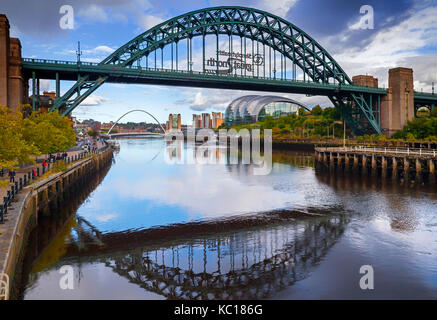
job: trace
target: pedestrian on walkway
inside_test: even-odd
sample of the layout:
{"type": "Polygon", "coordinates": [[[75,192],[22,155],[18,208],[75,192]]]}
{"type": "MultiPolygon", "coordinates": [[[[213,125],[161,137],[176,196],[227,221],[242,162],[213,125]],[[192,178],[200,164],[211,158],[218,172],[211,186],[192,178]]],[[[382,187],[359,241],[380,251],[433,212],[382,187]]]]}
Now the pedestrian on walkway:
{"type": "Polygon", "coordinates": [[[14,169],[12,167],[9,171],[9,174],[10,182],[15,183],[15,176],[16,174],[14,169]]]}
{"type": "Polygon", "coordinates": [[[43,169],[43,173],[47,172],[47,167],[48,165],[47,160],[43,160],[42,165],[43,169]]]}

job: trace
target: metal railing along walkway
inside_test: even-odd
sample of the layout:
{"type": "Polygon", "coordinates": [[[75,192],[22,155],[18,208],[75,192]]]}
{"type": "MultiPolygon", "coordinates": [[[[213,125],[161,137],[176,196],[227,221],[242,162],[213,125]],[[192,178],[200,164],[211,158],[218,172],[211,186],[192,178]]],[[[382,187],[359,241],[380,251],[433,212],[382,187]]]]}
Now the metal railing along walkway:
{"type": "Polygon", "coordinates": [[[409,156],[424,156],[437,158],[437,149],[432,149],[400,148],[382,148],[374,147],[352,146],[349,147],[316,147],[315,151],[322,152],[343,152],[362,153],[394,155],[409,156]]]}

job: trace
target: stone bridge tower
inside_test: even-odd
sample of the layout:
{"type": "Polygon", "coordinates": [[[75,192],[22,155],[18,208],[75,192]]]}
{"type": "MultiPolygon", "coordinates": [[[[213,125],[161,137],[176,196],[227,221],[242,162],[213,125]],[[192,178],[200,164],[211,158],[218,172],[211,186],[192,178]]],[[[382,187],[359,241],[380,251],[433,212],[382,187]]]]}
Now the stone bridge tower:
{"type": "MultiPolygon", "coordinates": [[[[413,69],[398,67],[389,70],[389,77],[387,93],[381,100],[381,117],[380,124],[382,131],[385,135],[390,136],[405,126],[409,120],[414,119],[414,96],[413,69]]],[[[378,79],[368,75],[359,75],[352,78],[354,85],[373,87],[378,87],[378,79]]]]}
{"type": "Polygon", "coordinates": [[[5,105],[16,111],[19,105],[28,102],[28,84],[23,77],[22,72],[21,45],[20,40],[16,38],[10,38],[10,27],[8,19],[4,14],[0,14],[0,105],[5,105]]]}
{"type": "Polygon", "coordinates": [[[381,100],[381,128],[384,134],[390,136],[398,130],[402,129],[408,122],[414,118],[414,94],[413,69],[399,67],[398,68],[390,69],[389,74],[388,88],[387,95],[381,100]]]}

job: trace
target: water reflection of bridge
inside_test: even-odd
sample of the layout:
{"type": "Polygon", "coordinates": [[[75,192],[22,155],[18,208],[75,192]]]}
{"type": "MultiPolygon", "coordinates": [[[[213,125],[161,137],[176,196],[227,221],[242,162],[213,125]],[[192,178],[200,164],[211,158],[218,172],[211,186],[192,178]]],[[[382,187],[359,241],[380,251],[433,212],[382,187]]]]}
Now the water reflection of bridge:
{"type": "Polygon", "coordinates": [[[79,217],[78,222],[81,231],[76,243],[70,245],[65,256],[56,265],[68,263],[101,262],[118,274],[147,290],[164,296],[170,299],[253,299],[268,298],[280,290],[307,276],[311,268],[321,260],[342,234],[349,220],[347,215],[328,216],[323,213],[319,217],[287,212],[273,212],[268,214],[210,222],[196,222],[152,229],[101,234],[90,224],[79,217]]]}

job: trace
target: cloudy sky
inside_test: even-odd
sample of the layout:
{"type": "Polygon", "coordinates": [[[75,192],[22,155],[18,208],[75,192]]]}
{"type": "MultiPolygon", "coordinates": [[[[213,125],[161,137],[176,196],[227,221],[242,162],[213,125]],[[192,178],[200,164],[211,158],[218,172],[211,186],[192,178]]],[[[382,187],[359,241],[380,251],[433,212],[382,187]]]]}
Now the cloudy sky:
{"type": "MultiPolygon", "coordinates": [[[[23,57],[32,57],[76,61],[77,40],[81,42],[83,61],[99,62],[129,40],[157,24],[175,16],[204,7],[224,5],[237,5],[258,8],[283,17],[305,31],[327,49],[350,77],[359,74],[369,74],[379,78],[380,86],[387,86],[388,68],[399,66],[414,68],[415,90],[431,91],[431,83],[437,81],[437,0],[408,1],[404,0],[391,1],[373,0],[360,1],[332,0],[236,0],[208,1],[192,0],[188,1],[172,0],[159,1],[145,0],[33,0],[11,1],[1,0],[0,11],[8,16],[11,26],[11,35],[21,38],[23,57]],[[74,29],[61,30],[59,22],[62,16],[59,12],[62,5],[71,5],[74,10],[74,29]],[[365,12],[360,13],[360,9],[364,4],[373,7],[374,29],[362,28],[366,25],[365,12]]],[[[169,113],[182,113],[182,123],[191,124],[191,114],[200,112],[222,111],[232,99],[252,92],[125,84],[106,84],[101,87],[72,113],[80,119],[91,118],[102,121],[114,120],[123,113],[133,108],[143,108],[154,114],[161,121],[165,121],[169,113]]],[[[319,103],[329,107],[329,101],[322,97],[308,97],[304,95],[287,95],[311,106],[319,103]]],[[[194,45],[193,60],[193,69],[201,65],[201,50],[199,45],[194,45]]],[[[126,117],[126,121],[143,121],[143,116],[134,113],[126,117]]],[[[42,81],[42,89],[54,90],[54,81],[42,81]]],[[[73,82],[62,82],[61,91],[67,91],[73,82]]],[[[227,49],[226,40],[220,43],[223,50],[227,49]]],[[[206,52],[214,57],[211,45],[206,52]]]]}

